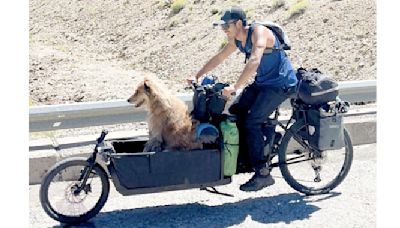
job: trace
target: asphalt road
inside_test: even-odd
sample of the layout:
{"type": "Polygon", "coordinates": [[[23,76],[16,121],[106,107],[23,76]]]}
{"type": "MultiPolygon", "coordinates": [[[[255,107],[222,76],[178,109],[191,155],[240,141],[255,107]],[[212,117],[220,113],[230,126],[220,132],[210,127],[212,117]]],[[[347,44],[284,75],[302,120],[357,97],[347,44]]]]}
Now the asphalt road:
{"type": "MultiPolygon", "coordinates": [[[[275,185],[254,193],[241,192],[238,186],[251,178],[250,174],[235,175],[231,184],[216,188],[221,192],[233,194],[234,197],[212,194],[198,189],[129,196],[122,196],[117,192],[112,184],[109,198],[101,212],[87,223],[76,227],[206,227],[315,227],[376,227],[376,144],[369,144],[355,147],[353,164],[349,174],[341,185],[328,194],[316,196],[306,196],[291,189],[282,178],[279,169],[275,169],[272,173],[276,181],[275,185]]],[[[62,225],[48,217],[40,206],[39,197],[39,185],[31,185],[29,189],[30,203],[30,227],[62,227],[62,225]]]]}

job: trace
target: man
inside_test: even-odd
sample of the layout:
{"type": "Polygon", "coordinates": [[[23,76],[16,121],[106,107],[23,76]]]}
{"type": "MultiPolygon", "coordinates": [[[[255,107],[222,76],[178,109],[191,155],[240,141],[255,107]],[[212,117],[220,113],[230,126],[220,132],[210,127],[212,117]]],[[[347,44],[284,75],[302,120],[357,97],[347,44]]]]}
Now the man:
{"type": "Polygon", "coordinates": [[[264,153],[264,136],[262,130],[263,123],[267,120],[269,115],[293,92],[297,82],[297,78],[290,62],[283,50],[279,49],[280,45],[279,40],[271,30],[262,25],[257,25],[247,26],[245,13],[240,7],[232,7],[224,12],[220,21],[213,25],[220,25],[228,38],[228,43],[222,50],[209,60],[195,76],[195,80],[212,70],[220,64],[238,48],[241,52],[245,53],[247,62],[241,74],[235,84],[225,87],[223,91],[223,95],[230,98],[233,93],[244,86],[248,80],[254,79],[253,83],[245,88],[240,97],[229,109],[230,113],[235,114],[239,117],[238,125],[240,137],[240,154],[248,152],[251,165],[255,172],[254,176],[247,182],[239,187],[244,191],[257,191],[263,188],[271,185],[275,182],[269,171],[267,157],[264,153]],[[244,144],[245,150],[242,149],[244,144]]]}

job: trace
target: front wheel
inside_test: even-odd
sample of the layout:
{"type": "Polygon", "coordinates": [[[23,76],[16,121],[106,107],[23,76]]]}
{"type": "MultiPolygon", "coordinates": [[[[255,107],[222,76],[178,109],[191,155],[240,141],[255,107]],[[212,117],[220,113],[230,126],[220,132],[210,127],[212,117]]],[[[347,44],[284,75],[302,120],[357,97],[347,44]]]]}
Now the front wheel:
{"type": "Polygon", "coordinates": [[[339,185],[344,180],[350,169],[353,158],[353,146],[348,131],[344,127],[344,134],[345,146],[338,150],[316,151],[309,148],[307,141],[300,136],[308,126],[302,121],[298,121],[292,125],[288,131],[286,131],[279,148],[279,166],[283,177],[288,184],[294,189],[307,195],[314,195],[327,193],[339,185]]]}
{"type": "Polygon", "coordinates": [[[82,185],[82,179],[84,171],[86,171],[89,164],[86,158],[78,158],[77,157],[67,159],[53,166],[47,173],[43,179],[40,190],[40,198],[41,204],[46,213],[52,218],[60,222],[73,224],[87,221],[98,213],[104,205],[108,197],[109,191],[109,182],[107,174],[102,167],[97,164],[95,164],[87,179],[86,184],[82,185]]]}

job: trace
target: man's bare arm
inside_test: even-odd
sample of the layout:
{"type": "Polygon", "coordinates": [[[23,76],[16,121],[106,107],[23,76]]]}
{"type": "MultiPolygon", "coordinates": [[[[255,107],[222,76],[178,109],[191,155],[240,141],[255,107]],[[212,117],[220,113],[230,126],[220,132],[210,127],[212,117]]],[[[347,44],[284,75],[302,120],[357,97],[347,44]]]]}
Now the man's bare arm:
{"type": "Polygon", "coordinates": [[[269,30],[264,27],[258,26],[259,27],[255,27],[254,31],[252,34],[252,38],[253,46],[251,54],[249,59],[242,73],[234,86],[235,90],[236,90],[240,88],[246,84],[246,82],[254,76],[259,65],[265,49],[267,47],[267,43],[269,43],[272,41],[269,39],[274,39],[273,34],[269,30]]]}

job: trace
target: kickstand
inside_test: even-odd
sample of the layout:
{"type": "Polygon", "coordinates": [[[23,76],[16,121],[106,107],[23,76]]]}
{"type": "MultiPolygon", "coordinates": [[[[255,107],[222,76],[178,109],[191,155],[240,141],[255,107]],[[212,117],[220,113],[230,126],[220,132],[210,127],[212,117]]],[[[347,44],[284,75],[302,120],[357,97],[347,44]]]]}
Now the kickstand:
{"type": "Polygon", "coordinates": [[[220,192],[213,187],[209,187],[211,188],[211,190],[206,187],[199,189],[202,190],[206,190],[206,191],[214,194],[218,194],[231,197],[234,197],[234,195],[226,193],[224,193],[220,192]]]}

